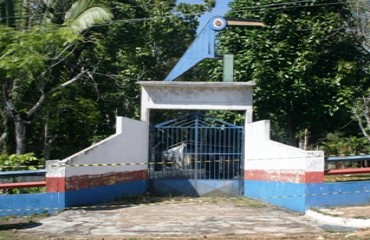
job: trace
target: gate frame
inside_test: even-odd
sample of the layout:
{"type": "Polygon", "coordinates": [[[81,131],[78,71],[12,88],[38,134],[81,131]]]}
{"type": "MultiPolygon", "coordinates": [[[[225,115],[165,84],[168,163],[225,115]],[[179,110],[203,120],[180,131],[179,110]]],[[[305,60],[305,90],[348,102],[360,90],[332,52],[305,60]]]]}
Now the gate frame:
{"type": "MultiPolygon", "coordinates": [[[[150,111],[155,109],[170,110],[219,110],[240,111],[244,111],[246,119],[244,125],[244,129],[250,123],[252,122],[253,94],[253,88],[256,84],[252,81],[248,82],[174,82],[152,81],[142,81],[137,83],[141,85],[141,120],[150,124],[150,111]]],[[[246,144],[244,141],[243,149],[244,149],[242,158],[245,159],[245,152],[246,144]]],[[[190,186],[195,183],[189,182],[190,186]]],[[[147,161],[149,163],[149,155],[147,161]]]]}
{"type": "MultiPolygon", "coordinates": [[[[237,125],[218,119],[207,120],[206,114],[196,111],[185,116],[160,123],[150,127],[154,132],[149,135],[150,155],[150,163],[155,165],[164,166],[165,162],[163,154],[169,151],[174,151],[174,148],[178,148],[179,144],[185,144],[185,146],[193,144],[193,148],[186,148],[180,153],[182,156],[180,169],[176,169],[176,159],[169,160],[170,166],[175,167],[175,173],[169,178],[177,178],[181,176],[187,179],[194,179],[217,180],[223,180],[240,179],[244,171],[243,165],[244,137],[244,126],[237,125]],[[197,172],[199,165],[208,163],[208,167],[217,162],[221,162],[225,164],[221,159],[227,156],[230,158],[227,162],[231,163],[230,156],[237,157],[238,161],[238,171],[235,170],[235,161],[232,162],[233,170],[228,170],[226,176],[225,173],[211,176],[207,176],[205,171],[203,176],[197,172]],[[161,139],[164,132],[168,135],[174,136],[168,132],[174,129],[180,130],[180,134],[175,133],[175,140],[164,143],[159,151],[152,148],[153,141],[152,134],[161,139]],[[190,155],[194,157],[194,165],[190,166],[188,161],[185,170],[182,168],[185,162],[183,157],[190,155]],[[210,155],[221,157],[219,161],[205,160],[201,158],[210,155]],[[216,134],[210,138],[201,133],[204,129],[208,132],[209,129],[213,130],[208,133],[216,134]],[[227,148],[232,147],[232,151],[216,150],[214,144],[218,144],[218,147],[227,148]],[[160,162],[151,162],[153,159],[157,160],[157,153],[161,153],[161,158],[160,162]],[[207,151],[198,150],[204,143],[207,144],[207,151]],[[184,170],[186,177],[182,175],[182,171],[178,174],[176,170],[184,170]],[[221,138],[223,132],[229,137],[221,138]],[[215,135],[220,134],[216,141],[215,135]],[[192,175],[190,170],[194,170],[192,175]],[[229,140],[226,144],[226,139],[229,140]],[[216,123],[216,126],[212,126],[216,123]]],[[[149,168],[149,179],[162,179],[169,177],[160,172],[152,178],[150,173],[155,171],[156,167],[149,168]]],[[[209,169],[208,175],[215,169],[215,166],[209,169]]],[[[154,145],[156,146],[162,140],[157,140],[154,145]]],[[[224,167],[226,165],[219,164],[224,167]]],[[[179,155],[177,155],[177,161],[178,159],[179,155]]]]}

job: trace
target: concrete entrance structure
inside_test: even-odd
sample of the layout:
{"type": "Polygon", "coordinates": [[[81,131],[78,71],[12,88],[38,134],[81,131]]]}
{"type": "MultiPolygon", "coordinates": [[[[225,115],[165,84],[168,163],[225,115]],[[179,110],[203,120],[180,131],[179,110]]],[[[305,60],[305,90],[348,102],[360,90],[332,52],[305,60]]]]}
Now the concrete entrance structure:
{"type": "MultiPolygon", "coordinates": [[[[244,112],[246,116],[246,122],[252,122],[253,89],[254,83],[250,82],[242,83],[231,82],[227,83],[213,82],[140,82],[142,89],[141,114],[141,121],[150,122],[150,112],[153,110],[165,109],[166,110],[231,110],[244,112]]],[[[233,160],[235,156],[213,152],[216,145],[221,143],[212,143],[214,136],[206,140],[206,136],[202,134],[202,142],[211,146],[206,150],[207,154],[197,150],[187,156],[190,157],[195,155],[196,165],[190,167],[193,172],[185,177],[181,175],[181,170],[175,170],[173,178],[166,174],[159,178],[153,178],[149,179],[149,192],[162,195],[188,195],[192,196],[227,195],[240,195],[242,191],[242,184],[243,180],[240,176],[243,171],[241,171],[242,166],[237,167],[239,173],[234,177],[230,178],[224,177],[216,177],[217,173],[225,171],[227,167],[234,166],[233,160]],[[205,171],[202,176],[198,175],[201,171],[205,171]],[[226,162],[232,165],[225,165],[226,162]]],[[[176,142],[171,142],[171,144],[181,143],[184,141],[190,143],[192,138],[188,136],[183,139],[177,135],[176,142]]],[[[240,142],[234,144],[239,146],[240,151],[244,149],[242,141],[243,137],[241,132],[240,142]]],[[[197,127],[188,129],[195,135],[201,130],[197,127]]],[[[242,153],[238,158],[238,164],[240,165],[243,158],[242,153]]],[[[199,137],[194,137],[198,149],[198,141],[201,142],[199,137]]],[[[154,174],[154,168],[151,168],[149,173],[154,174]]],[[[228,130],[222,129],[223,135],[228,130]]],[[[166,171],[172,170],[167,166],[166,171]]],[[[209,129],[216,130],[215,126],[209,129]]],[[[240,127],[242,133],[244,128],[240,127]]],[[[183,133],[185,128],[181,128],[183,133]]],[[[199,142],[199,147],[203,144],[199,142]]],[[[157,141],[155,145],[160,144],[157,141]]],[[[164,138],[168,138],[167,134],[164,138]]]]}
{"type": "Polygon", "coordinates": [[[324,177],[324,155],[322,151],[305,151],[270,140],[270,121],[252,122],[253,96],[253,82],[162,82],[139,82],[142,88],[141,115],[141,121],[150,122],[150,111],[157,109],[194,110],[234,110],[245,111],[246,119],[245,123],[244,150],[244,196],[255,198],[297,211],[304,211],[313,205],[310,195],[317,194],[312,189],[313,184],[323,183],[324,177]]]}
{"type": "MultiPolygon", "coordinates": [[[[35,213],[59,211],[69,207],[107,202],[123,197],[139,195],[146,193],[148,184],[148,169],[149,129],[150,111],[158,109],[181,110],[227,110],[244,111],[246,116],[244,143],[244,177],[237,182],[243,182],[244,196],[259,199],[289,209],[302,212],[313,207],[345,206],[367,204],[370,198],[369,182],[324,183],[324,154],[320,151],[305,151],[270,140],[270,121],[252,122],[253,92],[253,82],[240,83],[230,82],[226,83],[214,82],[140,82],[142,90],[142,98],[141,121],[117,117],[117,133],[92,146],[63,160],[48,161],[46,178],[47,188],[47,193],[10,196],[2,196],[0,200],[0,216],[13,215],[23,215],[35,213]]],[[[206,193],[209,187],[221,188],[226,186],[204,184],[204,189],[206,193]]]]}

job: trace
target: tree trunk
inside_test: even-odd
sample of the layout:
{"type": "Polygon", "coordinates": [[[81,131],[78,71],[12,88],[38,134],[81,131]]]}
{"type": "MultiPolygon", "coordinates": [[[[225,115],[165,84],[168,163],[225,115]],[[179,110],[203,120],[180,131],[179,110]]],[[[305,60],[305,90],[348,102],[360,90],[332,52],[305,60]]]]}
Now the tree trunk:
{"type": "Polygon", "coordinates": [[[15,126],[16,150],[16,154],[18,155],[27,153],[26,152],[26,125],[24,121],[18,116],[15,116],[14,120],[15,126]]]}
{"type": "Polygon", "coordinates": [[[295,131],[296,133],[296,126],[295,122],[291,113],[288,113],[287,122],[287,135],[288,139],[287,140],[289,145],[294,146],[296,146],[295,131]]]}
{"type": "Polygon", "coordinates": [[[49,127],[50,119],[50,115],[48,112],[46,115],[44,129],[44,150],[43,155],[45,160],[50,160],[51,152],[51,148],[52,144],[56,138],[56,135],[52,136],[50,134],[49,127]]]}
{"type": "Polygon", "coordinates": [[[15,27],[14,8],[13,0],[7,0],[5,1],[6,5],[6,22],[7,26],[11,27],[15,27]]]}

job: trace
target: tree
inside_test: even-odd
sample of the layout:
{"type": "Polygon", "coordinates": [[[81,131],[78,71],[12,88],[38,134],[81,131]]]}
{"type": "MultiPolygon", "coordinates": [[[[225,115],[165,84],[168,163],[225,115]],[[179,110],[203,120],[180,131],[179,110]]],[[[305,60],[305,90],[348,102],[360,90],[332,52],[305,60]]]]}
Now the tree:
{"type": "Polygon", "coordinates": [[[211,9],[214,5],[214,1],[207,1],[207,4],[185,4],[177,5],[175,0],[168,1],[158,0],[141,0],[133,3],[125,1],[118,1],[112,2],[111,8],[116,20],[106,28],[94,28],[96,36],[104,33],[104,38],[98,42],[97,47],[89,53],[88,59],[93,62],[99,62],[99,67],[94,76],[99,92],[97,103],[101,112],[102,119],[99,123],[99,128],[96,135],[97,139],[103,138],[112,133],[112,128],[116,115],[134,118],[139,118],[140,94],[138,81],[155,80],[162,81],[195,38],[198,24],[197,16],[211,9]]]}
{"type": "Polygon", "coordinates": [[[93,23],[99,23],[109,20],[111,16],[110,12],[100,6],[97,1],[77,1],[71,8],[66,15],[66,25],[70,27],[59,27],[48,23],[44,23],[39,26],[34,26],[26,31],[18,30],[2,27],[1,36],[0,38],[4,40],[0,44],[0,69],[4,74],[2,79],[0,79],[3,89],[3,97],[5,104],[5,111],[9,117],[13,119],[15,132],[16,146],[16,154],[22,154],[26,152],[26,124],[30,124],[33,118],[43,105],[48,97],[77,81],[88,73],[90,69],[86,69],[82,66],[72,67],[65,61],[75,59],[75,52],[79,45],[83,44],[80,32],[92,26],[93,23]],[[67,76],[69,80],[58,78],[67,76]],[[34,92],[35,88],[39,92],[34,92]],[[64,74],[67,70],[68,74],[64,74]]]}
{"type": "Polygon", "coordinates": [[[309,1],[286,2],[281,0],[275,1],[235,0],[229,13],[231,17],[255,18],[264,21],[267,26],[263,29],[241,28],[228,29],[220,38],[222,52],[235,54],[235,77],[237,81],[246,81],[253,80],[257,84],[254,91],[255,116],[256,120],[267,118],[272,120],[275,133],[280,132],[284,133],[279,139],[292,144],[296,145],[296,136],[303,132],[310,132],[313,139],[317,139],[338,128],[343,126],[352,119],[350,112],[352,100],[362,94],[369,85],[369,78],[368,71],[369,58],[362,50],[361,45],[354,34],[347,30],[351,17],[351,12],[343,2],[309,1]]]}
{"type": "MultiPolygon", "coordinates": [[[[77,14],[77,9],[89,9],[93,15],[98,12],[91,10],[102,5],[100,1],[79,1],[63,0],[55,1],[27,0],[21,9],[29,11],[26,4],[32,3],[34,13],[39,12],[33,18],[17,19],[15,29],[7,28],[0,32],[0,37],[5,41],[0,44],[0,68],[1,76],[12,73],[9,77],[0,77],[0,82],[6,85],[3,94],[13,107],[12,111],[5,107],[0,115],[7,123],[1,130],[8,133],[9,142],[12,135],[13,121],[18,114],[27,131],[23,138],[23,146],[28,145],[28,149],[47,158],[63,158],[87,146],[93,142],[112,134],[116,115],[131,117],[138,117],[139,101],[139,86],[135,83],[139,80],[162,80],[195,37],[195,31],[198,23],[197,16],[214,6],[214,0],[207,0],[205,4],[186,4],[176,5],[176,0],[166,1],[162,0],[110,1],[109,5],[115,17],[114,21],[105,24],[98,20],[98,25],[89,25],[91,18],[87,17],[85,22],[79,20],[86,14],[77,14]],[[75,13],[69,12],[73,2],[82,4],[80,8],[74,5],[75,13]],[[29,112],[40,99],[43,99],[35,111],[29,112]],[[69,28],[79,22],[83,23],[78,27],[69,28]],[[22,68],[16,68],[21,63],[22,68]],[[98,5],[89,5],[93,2],[98,5]]],[[[19,152],[25,151],[23,147],[19,152]]]]}
{"type": "Polygon", "coordinates": [[[368,52],[370,52],[370,35],[369,37],[370,29],[370,10],[369,12],[370,6],[370,2],[368,1],[353,1],[349,0],[348,2],[353,18],[353,20],[354,24],[348,24],[351,25],[351,31],[357,35],[358,41],[362,42],[362,45],[364,49],[368,52]]]}
{"type": "Polygon", "coordinates": [[[96,24],[100,24],[105,23],[112,20],[112,14],[108,8],[99,0],[78,0],[73,3],[69,9],[65,8],[66,4],[72,1],[55,0],[51,1],[47,8],[46,15],[48,20],[56,24],[61,24],[65,26],[71,27],[75,32],[79,33],[90,28],[96,24]],[[65,18],[61,18],[62,15],[65,18]]]}

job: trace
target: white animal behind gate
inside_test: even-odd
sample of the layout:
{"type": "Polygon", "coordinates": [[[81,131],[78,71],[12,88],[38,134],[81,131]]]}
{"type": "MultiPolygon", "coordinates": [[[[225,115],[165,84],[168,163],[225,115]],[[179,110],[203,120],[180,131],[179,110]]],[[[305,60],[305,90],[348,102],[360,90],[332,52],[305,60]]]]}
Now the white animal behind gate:
{"type": "Polygon", "coordinates": [[[163,160],[165,163],[169,163],[171,165],[166,165],[177,170],[180,170],[187,169],[191,168],[192,162],[192,157],[188,154],[186,152],[187,143],[181,143],[180,144],[169,149],[165,151],[163,151],[163,160]]]}

